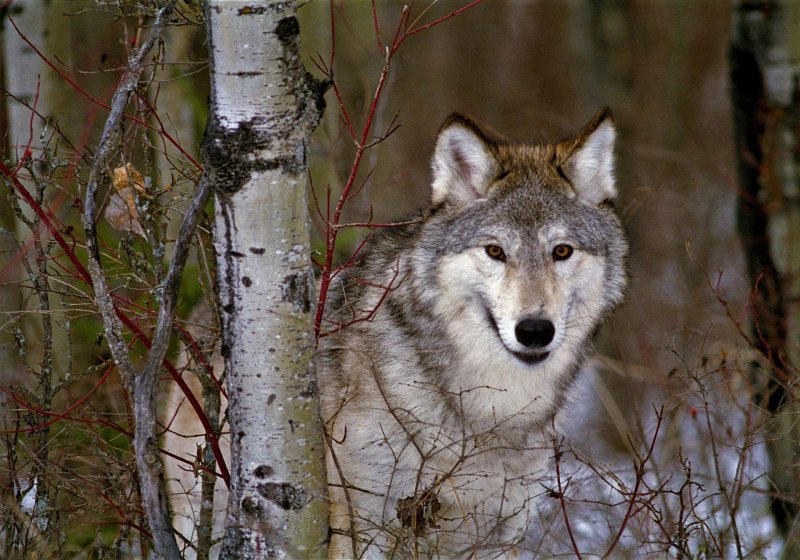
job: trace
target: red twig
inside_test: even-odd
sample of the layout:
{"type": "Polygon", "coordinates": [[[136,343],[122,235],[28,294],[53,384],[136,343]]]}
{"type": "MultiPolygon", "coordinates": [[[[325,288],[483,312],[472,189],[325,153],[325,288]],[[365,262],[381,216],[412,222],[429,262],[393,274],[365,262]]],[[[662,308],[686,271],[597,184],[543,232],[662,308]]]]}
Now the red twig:
{"type": "MultiPolygon", "coordinates": [[[[0,161],[0,173],[4,174],[23,199],[37,214],[55,239],[75,268],[74,274],[87,284],[92,285],[91,277],[70,246],[66,242],[58,229],[52,222],[57,219],[52,216],[41,207],[18,179],[15,172],[0,161]]],[[[224,481],[229,485],[230,477],[218,441],[199,403],[175,368],[169,361],[164,360],[164,366],[180,386],[207,432],[224,481]]],[[[140,328],[115,305],[116,314],[120,319],[149,350],[150,339],[142,332],[140,328]]],[[[115,300],[120,301],[119,296],[113,295],[115,300]]]]}
{"type": "MultiPolygon", "coordinates": [[[[230,486],[230,475],[224,457],[219,446],[219,441],[204,412],[202,406],[192,392],[178,371],[166,358],[163,362],[163,366],[169,373],[178,385],[197,415],[209,440],[223,479],[228,487],[230,486]]],[[[144,334],[136,323],[115,306],[117,316],[122,322],[145,346],[149,350],[151,346],[149,338],[144,334]]]]}
{"type": "Polygon", "coordinates": [[[91,285],[91,280],[89,274],[78,259],[71,247],[67,245],[59,230],[52,222],[58,219],[43,210],[27,190],[21,183],[14,172],[2,162],[0,160],[0,173],[6,176],[13,186],[22,197],[25,202],[34,210],[75,267],[76,272],[85,283],[91,285]]]}
{"type": "Polygon", "coordinates": [[[377,10],[375,0],[372,0],[371,2],[373,21],[374,28],[376,40],[379,52],[382,53],[386,50],[381,39],[380,31],[377,14],[377,10]]]}
{"type": "Polygon", "coordinates": [[[437,19],[429,23],[408,31],[404,32],[404,38],[413,35],[431,28],[444,22],[472,8],[484,0],[474,0],[466,5],[453,11],[448,14],[437,19]]]}
{"type": "Polygon", "coordinates": [[[630,494],[627,510],[620,526],[609,547],[603,557],[603,559],[608,558],[616,547],[628,523],[635,516],[634,507],[639,497],[639,489],[643,482],[646,471],[646,465],[652,457],[660,428],[663,418],[663,407],[656,413],[657,421],[654,433],[648,449],[644,457],[637,457],[636,472],[634,487],[630,494]]]}
{"type": "Polygon", "coordinates": [[[178,330],[185,339],[188,348],[192,349],[196,359],[203,368],[203,369],[223,396],[228,397],[224,385],[214,373],[213,368],[209,362],[206,359],[198,343],[191,333],[176,321],[173,327],[178,330]]]}
{"type": "MultiPolygon", "coordinates": [[[[53,223],[54,218],[39,205],[8,166],[0,161],[0,173],[4,174],[23,199],[40,218],[72,264],[75,269],[72,273],[89,286],[92,286],[91,278],[87,270],[79,260],[72,247],[67,244],[59,229],[53,223]]],[[[178,384],[197,415],[209,437],[210,442],[224,481],[229,485],[230,477],[218,440],[203,411],[202,406],[172,364],[165,358],[163,365],[178,384]]],[[[131,303],[117,295],[113,294],[115,312],[124,325],[133,333],[134,337],[142,342],[146,348],[150,349],[150,340],[143,332],[139,326],[118,307],[118,302],[131,303]]]]}
{"type": "Polygon", "coordinates": [[[707,285],[741,338],[745,341],[747,345],[760,353],[774,368],[780,382],[787,386],[791,383],[793,378],[789,372],[793,369],[791,364],[787,363],[786,357],[780,353],[775,353],[772,345],[768,343],[760,325],[760,319],[756,304],[761,284],[764,274],[757,276],[754,284],[748,295],[742,314],[748,312],[752,315],[755,332],[761,345],[756,344],[755,340],[746,332],[742,325],[744,318],[734,316],[727,299],[723,296],[721,287],[722,273],[718,274],[716,282],[712,281],[708,272],[697,260],[691,250],[691,245],[687,242],[686,251],[691,261],[696,264],[703,274],[707,285]]]}
{"type": "Polygon", "coordinates": [[[562,488],[562,480],[561,476],[560,463],[563,453],[560,448],[562,444],[554,439],[555,457],[555,465],[558,497],[567,533],[570,539],[571,545],[577,559],[580,560],[582,557],[574,536],[566,507],[565,488],[562,488]]]}
{"type": "MultiPolygon", "coordinates": [[[[329,288],[332,277],[334,250],[344,205],[350,197],[366,150],[375,145],[369,141],[378,106],[394,56],[404,41],[412,35],[434,27],[458,15],[480,3],[483,0],[474,0],[468,4],[452,11],[444,16],[414,29],[407,28],[411,11],[408,7],[404,7],[399,18],[391,46],[385,46],[381,38],[375,2],[372,3],[373,19],[377,43],[384,57],[384,63],[373,94],[360,135],[356,134],[354,125],[335,80],[333,80],[333,89],[339,103],[340,115],[356,147],[356,151],[347,181],[337,201],[332,216],[329,209],[326,219],[326,250],[325,259],[321,267],[321,276],[318,302],[314,324],[315,337],[319,338],[329,288]]],[[[336,35],[333,0],[330,1],[331,31],[331,52],[328,65],[329,77],[333,77],[336,47],[336,35]]]]}
{"type": "MultiPolygon", "coordinates": [[[[77,92],[95,104],[107,110],[111,110],[111,106],[91,94],[42,53],[21,31],[10,16],[8,19],[21,39],[58,75],[74,88],[77,92]]],[[[154,130],[160,135],[165,138],[191,162],[199,171],[203,170],[202,165],[181,146],[179,142],[168,133],[154,110],[148,103],[148,107],[159,123],[159,128],[157,129],[148,123],[131,114],[124,114],[123,118],[150,129],[154,130]]],[[[38,85],[37,87],[37,97],[38,95],[38,85]]]]}
{"type": "Polygon", "coordinates": [[[78,92],[94,103],[110,111],[111,107],[107,104],[93,96],[78,84],[75,80],[70,77],[48,59],[20,30],[12,18],[8,16],[8,19],[21,39],[55,72],[72,86],[78,92]]]}
{"type": "Polygon", "coordinates": [[[395,283],[399,274],[399,265],[397,265],[392,277],[387,285],[378,285],[373,283],[361,282],[371,287],[383,290],[383,292],[373,308],[364,312],[359,316],[359,309],[351,308],[352,313],[354,318],[346,323],[336,324],[334,328],[330,331],[320,333],[320,338],[330,335],[354,324],[362,322],[369,322],[373,320],[378,310],[390,293],[398,287],[395,283]]]}
{"type": "MultiPolygon", "coordinates": [[[[203,168],[202,164],[185,149],[182,146],[166,129],[160,116],[155,108],[149,102],[145,96],[137,93],[137,95],[149,111],[158,124],[156,131],[159,135],[166,139],[199,171],[202,172],[203,168]]],[[[150,128],[154,128],[146,123],[141,123],[150,128]]]]}
{"type": "MultiPolygon", "coordinates": [[[[86,394],[75,402],[62,412],[53,412],[39,408],[21,398],[5,386],[0,385],[0,391],[5,393],[26,410],[30,411],[42,416],[48,416],[53,417],[49,421],[33,426],[21,429],[17,429],[4,431],[0,431],[0,434],[6,434],[16,432],[34,432],[46,428],[60,420],[68,420],[82,422],[89,422],[93,423],[97,420],[89,420],[80,418],[76,418],[69,416],[71,412],[87,401],[90,396],[104,383],[114,368],[113,361],[95,384],[86,394]]],[[[132,433],[125,430],[120,427],[120,431],[126,435],[132,436],[132,433]]]]}
{"type": "Polygon", "coordinates": [[[28,128],[29,134],[25,148],[21,157],[18,156],[18,163],[14,170],[15,173],[21,169],[27,159],[31,157],[32,153],[31,147],[33,142],[33,124],[38,104],[40,93],[40,77],[37,75],[37,82],[33,105],[30,115],[28,128]]]}

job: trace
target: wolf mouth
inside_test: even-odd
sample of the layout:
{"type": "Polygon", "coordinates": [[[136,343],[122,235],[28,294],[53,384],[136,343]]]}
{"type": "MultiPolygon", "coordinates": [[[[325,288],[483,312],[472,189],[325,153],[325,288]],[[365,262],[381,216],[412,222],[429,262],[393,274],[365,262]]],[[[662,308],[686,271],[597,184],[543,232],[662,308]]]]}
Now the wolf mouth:
{"type": "Polygon", "coordinates": [[[487,320],[493,329],[499,340],[508,352],[524,363],[530,365],[535,365],[541,363],[549,356],[549,352],[535,353],[527,353],[515,351],[508,348],[501,337],[498,325],[493,315],[487,306],[485,306],[487,320]]]}

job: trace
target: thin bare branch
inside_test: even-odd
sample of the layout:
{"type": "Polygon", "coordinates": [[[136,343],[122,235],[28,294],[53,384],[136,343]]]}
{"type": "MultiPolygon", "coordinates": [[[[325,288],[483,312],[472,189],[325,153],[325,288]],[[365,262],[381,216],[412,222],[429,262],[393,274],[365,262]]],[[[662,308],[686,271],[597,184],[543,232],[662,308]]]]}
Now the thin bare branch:
{"type": "MultiPolygon", "coordinates": [[[[88,267],[95,293],[95,300],[102,316],[107,342],[125,383],[133,393],[137,411],[135,443],[137,465],[144,508],[157,551],[164,558],[179,560],[180,554],[172,527],[162,472],[163,468],[161,457],[158,451],[153,389],[155,385],[154,374],[137,379],[122,332],[122,325],[102,266],[96,228],[96,201],[99,180],[105,175],[105,169],[129,99],[137,86],[144,67],[145,58],[160,37],[178,0],[171,0],[158,14],[148,37],[129,59],[128,69],[122,78],[112,99],[110,113],[106,121],[90,170],[84,202],[83,222],[85,231],[88,256],[88,267]]],[[[166,343],[156,340],[145,372],[156,370],[162,359],[166,343]],[[152,366],[150,361],[161,355],[152,366]]],[[[159,325],[161,331],[170,332],[173,308],[162,309],[159,325]]],[[[185,258],[185,250],[177,247],[170,272],[179,274],[185,258]]],[[[190,234],[194,228],[192,221],[187,219],[190,234]]]]}

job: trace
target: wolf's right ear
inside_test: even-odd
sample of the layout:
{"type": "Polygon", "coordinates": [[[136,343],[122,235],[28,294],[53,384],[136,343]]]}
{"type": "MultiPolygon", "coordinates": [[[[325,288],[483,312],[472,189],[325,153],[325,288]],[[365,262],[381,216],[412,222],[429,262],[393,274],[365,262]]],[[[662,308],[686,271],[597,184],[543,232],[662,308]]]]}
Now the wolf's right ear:
{"type": "Polygon", "coordinates": [[[579,198],[591,204],[597,205],[607,201],[614,201],[617,194],[614,175],[614,147],[616,134],[613,116],[608,108],[600,110],[588,124],[573,138],[556,145],[556,153],[559,169],[568,179],[579,198]]]}
{"type": "Polygon", "coordinates": [[[432,202],[434,207],[444,201],[449,201],[461,207],[485,196],[492,179],[496,174],[499,167],[495,156],[493,143],[471,119],[455,113],[446,119],[438,134],[432,165],[433,169],[432,202]]]}

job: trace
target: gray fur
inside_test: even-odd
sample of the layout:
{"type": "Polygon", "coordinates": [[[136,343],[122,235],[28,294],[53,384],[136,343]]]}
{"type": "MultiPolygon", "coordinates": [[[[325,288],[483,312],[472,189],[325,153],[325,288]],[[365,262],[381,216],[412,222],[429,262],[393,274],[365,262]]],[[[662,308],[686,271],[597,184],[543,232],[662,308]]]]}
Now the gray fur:
{"type": "Polygon", "coordinates": [[[318,365],[323,410],[329,442],[328,467],[331,489],[333,534],[330,557],[495,557],[511,551],[524,535],[528,513],[543,488],[536,482],[547,473],[552,453],[552,427],[599,328],[624,295],[627,242],[611,203],[615,194],[612,163],[614,128],[609,112],[602,111],[575,137],[557,144],[516,144],[496,139],[462,116],[450,116],[440,131],[434,156],[433,204],[418,221],[386,230],[371,240],[369,250],[331,285],[318,365]],[[540,348],[525,348],[516,332],[524,319],[551,321],[555,331],[551,342],[540,348]],[[555,245],[567,244],[575,251],[564,261],[554,258],[555,245]],[[489,244],[503,249],[503,261],[486,256],[489,244]]]}

